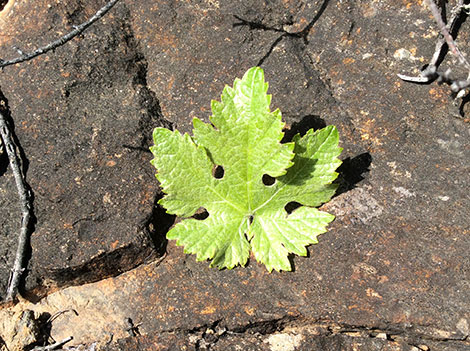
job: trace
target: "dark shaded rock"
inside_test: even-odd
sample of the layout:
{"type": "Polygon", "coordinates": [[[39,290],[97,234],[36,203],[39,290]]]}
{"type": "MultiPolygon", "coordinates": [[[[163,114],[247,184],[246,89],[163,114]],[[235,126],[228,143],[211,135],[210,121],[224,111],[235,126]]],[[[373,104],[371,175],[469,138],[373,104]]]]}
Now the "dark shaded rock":
{"type": "MultiPolygon", "coordinates": [[[[153,205],[158,191],[147,153],[152,127],[162,125],[189,132],[194,115],[208,121],[210,100],[219,97],[224,86],[258,63],[264,68],[273,98],[273,107],[280,107],[289,127],[299,132],[327,124],[338,125],[345,162],[340,176],[341,193],[323,207],[338,217],[305,258],[294,257],[295,273],[268,273],[252,259],[247,267],[217,272],[169,242],[166,259],[158,266],[142,266],[117,278],[52,294],[38,305],[52,310],[72,300],[81,317],[67,315],[55,324],[54,336],[69,336],[73,325],[77,342],[104,340],[111,331],[118,340],[113,349],[170,349],[194,348],[263,350],[274,347],[266,340],[280,333],[297,335],[288,329],[323,322],[341,331],[306,332],[297,349],[321,350],[348,349],[375,350],[386,349],[413,350],[423,345],[432,350],[468,350],[470,282],[468,194],[469,125],[450,100],[448,87],[433,84],[419,86],[401,82],[395,75],[421,67],[431,56],[437,32],[425,6],[418,2],[384,0],[374,1],[275,1],[268,4],[255,1],[123,2],[80,38],[37,60],[3,70],[2,88],[10,104],[18,136],[30,163],[27,180],[35,193],[36,230],[32,239],[32,262],[27,287],[37,293],[52,286],[79,284],[124,271],[155,255],[152,242],[144,228],[153,220],[150,230],[164,231],[172,219],[158,222],[153,205]],[[128,317],[140,324],[141,336],[129,337],[119,322],[128,317]],[[102,324],[88,320],[100,314],[102,324]],[[227,332],[218,336],[215,326],[227,332]]],[[[72,21],[81,21],[96,10],[78,1],[46,7],[44,2],[18,5],[27,21],[20,34],[8,29],[0,40],[4,52],[21,43],[53,39],[58,28],[69,28],[72,21]]],[[[2,177],[1,203],[8,207],[9,216],[2,219],[9,236],[15,231],[15,191],[6,170],[2,177]]],[[[458,36],[462,51],[469,52],[468,29],[464,24],[458,36]]],[[[441,67],[455,65],[449,57],[441,67]]]]}
{"type": "MultiPolygon", "coordinates": [[[[158,100],[146,83],[147,62],[140,52],[129,23],[129,12],[124,5],[115,8],[117,19],[88,30],[84,46],[79,38],[55,52],[22,66],[10,67],[2,73],[2,83],[16,126],[16,131],[30,166],[27,172],[27,180],[35,195],[34,205],[37,225],[31,240],[32,252],[26,288],[39,295],[52,287],[89,282],[125,271],[155,256],[163,243],[160,236],[171,223],[171,218],[156,218],[153,207],[157,194],[151,166],[149,148],[153,126],[171,126],[161,114],[158,100]]],[[[56,13],[69,21],[62,29],[69,30],[71,23],[83,20],[91,9],[85,12],[78,1],[73,14],[66,15],[73,3],[68,2],[66,9],[55,8],[56,13]]],[[[3,246],[9,249],[1,257],[10,258],[16,234],[12,229],[19,225],[19,217],[14,218],[14,206],[9,206],[12,210],[4,227],[10,244],[3,246]]],[[[51,11],[44,2],[44,7],[19,6],[17,15],[13,12],[9,26],[32,11],[46,19],[51,11]]],[[[14,39],[42,43],[45,39],[25,30],[14,39]]],[[[15,187],[7,186],[1,201],[7,205],[16,201],[15,187]]],[[[55,31],[46,20],[35,32],[55,31]]],[[[2,44],[4,49],[13,43],[2,44]]]]}

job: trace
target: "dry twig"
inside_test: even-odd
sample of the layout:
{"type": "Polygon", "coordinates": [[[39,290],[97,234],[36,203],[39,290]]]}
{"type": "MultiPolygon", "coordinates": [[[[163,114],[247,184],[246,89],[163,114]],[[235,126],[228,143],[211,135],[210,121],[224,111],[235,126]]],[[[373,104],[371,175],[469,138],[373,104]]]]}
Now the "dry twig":
{"type": "Polygon", "coordinates": [[[17,294],[21,277],[24,270],[25,253],[27,249],[28,240],[31,217],[31,212],[30,195],[25,182],[19,159],[16,152],[16,147],[12,138],[9,126],[4,114],[0,110],[0,134],[9,159],[9,163],[13,173],[19,196],[22,215],[20,234],[18,240],[18,245],[11,277],[7,289],[6,300],[9,301],[14,300],[17,294]]]}
{"type": "Polygon", "coordinates": [[[445,83],[450,85],[453,92],[458,93],[470,85],[470,64],[465,57],[460,51],[451,34],[455,31],[457,25],[460,21],[464,12],[467,7],[468,0],[458,0],[457,5],[453,8],[448,26],[444,23],[443,17],[437,6],[433,0],[427,0],[431,11],[435,20],[438,25],[442,35],[437,41],[434,53],[431,60],[427,66],[417,77],[398,74],[399,78],[405,81],[424,84],[432,82],[438,78],[438,83],[445,83]],[[449,47],[451,52],[458,57],[460,63],[466,67],[469,72],[469,77],[465,80],[456,80],[450,78],[450,69],[443,73],[437,71],[440,61],[445,54],[449,47]]]}
{"type": "Polygon", "coordinates": [[[45,46],[41,47],[30,53],[25,54],[21,53],[19,57],[7,61],[0,59],[0,68],[3,68],[7,66],[26,61],[30,60],[49,51],[53,50],[69,41],[81,33],[95,22],[106,14],[119,0],[111,0],[94,14],[90,19],[83,23],[77,26],[70,32],[56,40],[50,43],[45,46]]]}
{"type": "Polygon", "coordinates": [[[71,336],[67,338],[66,338],[59,342],[57,342],[53,344],[45,346],[38,346],[32,349],[32,351],[47,351],[56,350],[60,348],[65,344],[73,339],[73,337],[71,336]]]}
{"type": "MultiPolygon", "coordinates": [[[[428,0],[427,2],[443,36],[448,46],[453,54],[457,56],[461,64],[463,64],[470,72],[470,65],[459,49],[448,29],[442,18],[442,16],[439,10],[433,0],[428,0]]],[[[455,15],[455,18],[458,18],[458,16],[464,9],[464,0],[459,0],[456,8],[452,11],[455,15]]]]}
{"type": "Polygon", "coordinates": [[[78,312],[74,309],[68,309],[64,310],[61,310],[55,313],[51,316],[50,316],[46,322],[46,324],[52,323],[53,321],[61,315],[68,312],[72,312],[77,316],[79,316],[78,312]]]}

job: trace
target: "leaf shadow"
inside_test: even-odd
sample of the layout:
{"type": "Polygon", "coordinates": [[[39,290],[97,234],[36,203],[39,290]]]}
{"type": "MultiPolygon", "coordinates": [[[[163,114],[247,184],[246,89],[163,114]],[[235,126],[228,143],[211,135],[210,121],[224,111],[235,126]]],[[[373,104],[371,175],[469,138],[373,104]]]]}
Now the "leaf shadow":
{"type": "MultiPolygon", "coordinates": [[[[360,182],[366,178],[365,174],[369,172],[369,168],[372,162],[372,155],[367,151],[356,156],[345,158],[339,168],[337,169],[338,177],[333,183],[338,185],[338,189],[333,197],[337,196],[355,188],[360,182]]],[[[327,125],[323,119],[316,115],[306,115],[298,122],[292,123],[291,127],[284,130],[285,134],[281,142],[285,143],[291,141],[296,134],[305,135],[310,128],[315,130],[324,128],[327,125]]],[[[290,202],[284,207],[288,215],[303,205],[297,202],[290,202]]],[[[304,163],[306,167],[313,168],[316,162],[309,159],[298,158],[300,162],[304,163]]],[[[295,261],[298,257],[294,254],[290,253],[288,257],[293,272],[295,272],[295,261]]],[[[300,184],[307,179],[296,179],[296,183],[300,184]]],[[[308,248],[306,258],[310,257],[310,250],[308,248]]],[[[297,150],[296,154],[302,151],[297,150]]],[[[309,172],[304,173],[309,175],[309,172]]]]}
{"type": "Polygon", "coordinates": [[[334,196],[335,197],[355,188],[358,183],[365,179],[365,174],[371,170],[369,168],[372,162],[372,157],[369,152],[365,152],[352,158],[348,157],[341,162],[343,162],[337,170],[339,174],[338,178],[333,183],[338,184],[338,188],[334,196]]]}
{"type": "Polygon", "coordinates": [[[327,126],[326,122],[320,116],[316,115],[306,115],[301,118],[300,121],[292,123],[290,128],[284,128],[284,136],[280,143],[291,142],[293,138],[296,134],[300,134],[300,136],[304,136],[308,131],[308,130],[312,129],[316,130],[321,129],[327,126]]]}
{"type": "Polygon", "coordinates": [[[160,257],[165,254],[168,241],[166,235],[171,227],[175,224],[176,216],[168,214],[166,211],[158,202],[164,195],[163,193],[157,193],[154,198],[153,208],[151,213],[145,221],[144,226],[145,233],[147,234],[151,241],[157,253],[160,257]]]}

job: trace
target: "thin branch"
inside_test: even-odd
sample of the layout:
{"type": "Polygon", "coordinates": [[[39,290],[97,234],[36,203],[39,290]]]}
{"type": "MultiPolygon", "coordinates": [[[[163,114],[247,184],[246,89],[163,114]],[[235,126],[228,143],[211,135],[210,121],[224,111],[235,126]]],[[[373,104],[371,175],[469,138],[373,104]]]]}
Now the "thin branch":
{"type": "Polygon", "coordinates": [[[432,65],[429,65],[428,67],[421,72],[420,76],[416,77],[403,75],[401,74],[397,74],[397,76],[401,79],[409,82],[418,83],[422,83],[422,84],[431,82],[435,80],[435,79],[439,77],[439,73],[437,73],[436,66],[432,65]]]}
{"type": "MultiPolygon", "coordinates": [[[[431,11],[448,46],[452,53],[457,56],[461,64],[463,64],[470,71],[470,65],[459,49],[442,18],[441,14],[437,6],[433,0],[427,0],[431,11]]],[[[463,9],[464,4],[464,0],[459,0],[457,6],[457,10],[452,12],[456,12],[460,13],[463,9]]]]}
{"type": "Polygon", "coordinates": [[[432,82],[434,79],[431,78],[427,76],[421,72],[421,75],[414,77],[416,76],[410,76],[402,74],[397,74],[398,77],[403,80],[408,82],[415,83],[424,84],[432,82]]]}
{"type": "Polygon", "coordinates": [[[56,40],[30,53],[24,54],[14,59],[6,61],[0,59],[0,68],[3,68],[7,66],[26,61],[30,60],[49,51],[53,50],[69,41],[81,33],[95,22],[106,14],[119,0],[111,0],[94,14],[90,19],[83,23],[77,26],[70,32],[56,40]]]}
{"type": "Polygon", "coordinates": [[[47,324],[51,323],[58,317],[62,314],[69,312],[73,312],[76,316],[79,316],[78,312],[74,309],[65,309],[67,310],[62,310],[57,312],[48,318],[48,319],[45,324],[47,325],[47,324]]]}
{"type": "Polygon", "coordinates": [[[14,176],[17,189],[19,196],[22,215],[21,226],[16,254],[11,277],[7,290],[6,299],[8,301],[14,300],[18,292],[21,277],[24,270],[23,264],[25,260],[25,256],[27,249],[28,239],[31,217],[31,212],[30,197],[20,166],[20,162],[16,153],[16,148],[14,142],[11,137],[11,133],[7,122],[3,113],[0,111],[0,134],[9,159],[9,162],[14,176]]]}
{"type": "Polygon", "coordinates": [[[32,351],[47,351],[56,350],[60,348],[65,344],[73,339],[73,337],[71,336],[67,338],[66,338],[59,342],[57,342],[53,344],[45,346],[38,346],[32,349],[32,351]]]}
{"type": "MultiPolygon", "coordinates": [[[[449,27],[448,33],[454,33],[456,26],[460,19],[461,14],[464,9],[464,0],[458,0],[458,2],[451,12],[451,16],[449,22],[448,29],[449,27]]],[[[439,60],[443,55],[444,51],[449,47],[443,44],[446,44],[446,40],[443,35],[438,40],[436,44],[435,51],[431,60],[428,66],[438,66],[439,60]]],[[[442,15],[441,18],[442,20],[442,15]]]]}
{"type": "MultiPolygon", "coordinates": [[[[442,14],[439,11],[433,0],[428,0],[433,15],[441,30],[442,36],[437,41],[434,53],[428,65],[426,70],[422,71],[417,77],[398,74],[399,78],[405,81],[423,84],[430,83],[442,75],[436,72],[439,65],[439,61],[447,49],[451,48],[452,52],[457,54],[459,60],[463,59],[467,66],[468,64],[465,58],[458,49],[451,35],[454,32],[457,25],[465,8],[465,0],[458,0],[458,2],[451,12],[448,28],[445,24],[442,18],[442,14]]],[[[470,65],[468,67],[470,71],[470,65]]]]}

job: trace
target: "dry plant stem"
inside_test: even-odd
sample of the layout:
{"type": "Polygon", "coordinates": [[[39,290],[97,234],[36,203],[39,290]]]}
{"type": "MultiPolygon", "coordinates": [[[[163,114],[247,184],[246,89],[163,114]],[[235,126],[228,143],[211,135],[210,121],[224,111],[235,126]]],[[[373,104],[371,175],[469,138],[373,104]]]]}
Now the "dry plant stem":
{"type": "Polygon", "coordinates": [[[44,346],[35,347],[32,351],[45,351],[56,350],[60,348],[65,344],[73,339],[73,338],[71,335],[70,337],[66,338],[61,341],[50,345],[44,346]]]}
{"type": "Polygon", "coordinates": [[[31,209],[29,196],[20,166],[20,162],[16,153],[16,149],[11,137],[11,133],[3,113],[0,112],[0,133],[9,159],[9,163],[13,172],[19,196],[22,215],[21,226],[16,254],[11,277],[9,284],[7,288],[6,299],[8,301],[14,300],[18,292],[21,277],[24,270],[23,264],[25,260],[25,255],[27,247],[31,215],[31,209]]]}
{"type": "MultiPolygon", "coordinates": [[[[470,71],[470,65],[458,48],[447,27],[443,20],[440,12],[433,0],[427,0],[432,13],[438,25],[440,30],[444,37],[452,53],[457,56],[461,64],[463,64],[470,71]]],[[[463,0],[459,0],[458,7],[459,7],[458,12],[460,12],[463,5],[463,0]]]]}
{"type": "Polygon", "coordinates": [[[458,0],[458,2],[451,12],[448,28],[445,24],[442,18],[442,15],[439,11],[433,0],[428,0],[432,13],[441,30],[442,36],[438,40],[436,44],[434,53],[428,65],[427,70],[423,71],[420,76],[416,77],[398,74],[398,77],[403,80],[415,83],[428,83],[439,77],[439,73],[436,73],[439,59],[443,54],[443,52],[446,48],[445,44],[447,43],[452,52],[460,53],[459,60],[464,59],[468,66],[468,63],[465,58],[461,53],[451,35],[454,30],[464,8],[464,0],[458,0]],[[454,52],[453,47],[458,50],[454,52]],[[442,29],[442,27],[445,31],[446,35],[442,29]]]}
{"type": "Polygon", "coordinates": [[[75,26],[73,30],[65,35],[43,47],[39,48],[34,51],[30,53],[24,54],[14,59],[6,61],[0,59],[0,68],[26,61],[30,60],[49,51],[53,50],[69,41],[81,33],[95,22],[106,14],[119,0],[110,0],[107,4],[97,11],[90,19],[83,23],[77,26],[75,26]]]}
{"type": "Polygon", "coordinates": [[[51,323],[62,314],[69,312],[73,312],[77,317],[79,315],[77,311],[74,309],[68,309],[66,310],[62,310],[55,313],[50,317],[48,319],[46,322],[46,324],[51,323]]]}

